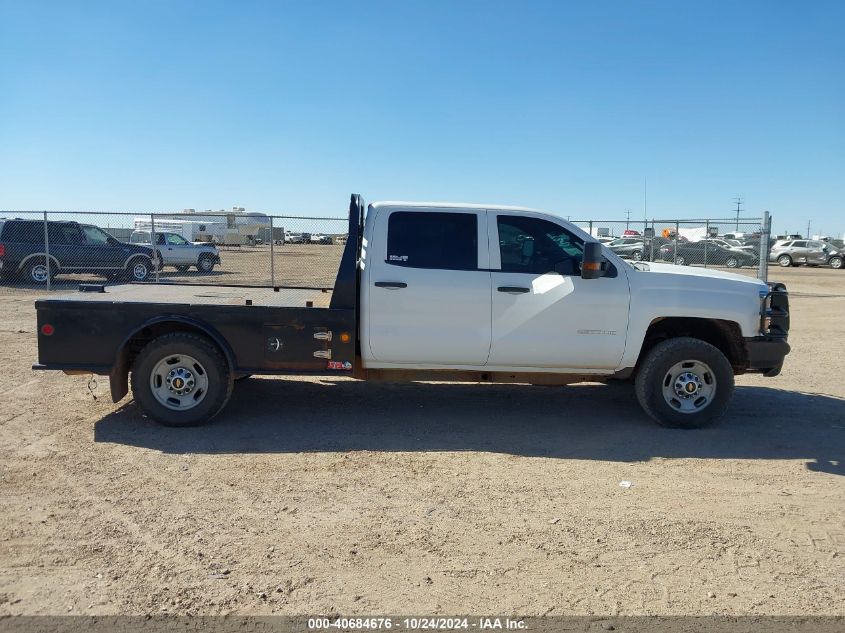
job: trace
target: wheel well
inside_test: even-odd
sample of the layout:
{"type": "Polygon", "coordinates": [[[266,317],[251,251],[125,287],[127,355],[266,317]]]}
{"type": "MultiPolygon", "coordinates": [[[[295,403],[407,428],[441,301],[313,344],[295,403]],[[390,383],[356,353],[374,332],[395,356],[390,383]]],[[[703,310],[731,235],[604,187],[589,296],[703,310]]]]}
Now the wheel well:
{"type": "Polygon", "coordinates": [[[110,377],[112,401],[117,402],[128,393],[128,373],[141,350],[151,341],[163,335],[178,332],[185,332],[202,336],[218,347],[229,365],[230,370],[234,370],[234,359],[231,351],[222,339],[196,324],[178,320],[162,320],[145,325],[127,339],[117,354],[110,377]]]}
{"type": "Polygon", "coordinates": [[[741,329],[737,323],[725,320],[689,317],[667,317],[655,319],[649,326],[639,355],[638,364],[651,349],[660,342],[673,338],[682,337],[690,337],[705,341],[719,349],[727,358],[731,364],[735,374],[743,373],[747,366],[747,357],[742,341],[741,329]]]}

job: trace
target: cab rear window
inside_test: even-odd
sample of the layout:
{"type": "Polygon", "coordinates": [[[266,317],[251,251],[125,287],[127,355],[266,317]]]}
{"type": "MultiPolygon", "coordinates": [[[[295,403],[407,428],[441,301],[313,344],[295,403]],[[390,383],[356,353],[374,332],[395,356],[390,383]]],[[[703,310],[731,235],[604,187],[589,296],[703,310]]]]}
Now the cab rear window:
{"type": "Polygon", "coordinates": [[[416,268],[454,270],[476,270],[478,265],[478,221],[475,213],[393,212],[388,220],[387,263],[393,265],[416,268]]]}

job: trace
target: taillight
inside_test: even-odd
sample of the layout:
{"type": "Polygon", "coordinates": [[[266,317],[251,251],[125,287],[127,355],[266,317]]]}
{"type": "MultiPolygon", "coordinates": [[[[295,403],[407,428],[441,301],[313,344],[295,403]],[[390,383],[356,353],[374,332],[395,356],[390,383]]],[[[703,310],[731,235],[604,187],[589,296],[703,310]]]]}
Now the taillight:
{"type": "Polygon", "coordinates": [[[50,324],[43,324],[40,329],[41,333],[45,336],[51,336],[54,332],[54,327],[50,324]]]}
{"type": "Polygon", "coordinates": [[[0,244],[0,257],[4,257],[5,255],[5,244],[0,244]]]}

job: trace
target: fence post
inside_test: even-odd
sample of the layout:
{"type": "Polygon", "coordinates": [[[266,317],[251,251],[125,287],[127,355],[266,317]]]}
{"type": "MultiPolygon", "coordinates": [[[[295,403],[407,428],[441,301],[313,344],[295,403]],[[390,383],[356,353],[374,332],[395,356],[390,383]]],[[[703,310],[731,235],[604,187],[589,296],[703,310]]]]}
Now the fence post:
{"type": "Polygon", "coordinates": [[[768,282],[768,258],[771,222],[771,217],[768,211],[764,211],[759,247],[758,279],[768,282]]]}
{"type": "Polygon", "coordinates": [[[274,236],[274,227],[273,216],[270,216],[270,262],[271,282],[271,286],[275,288],[274,253],[274,245],[275,241],[274,236]]]}
{"type": "Polygon", "coordinates": [[[674,248],[673,251],[673,264],[677,265],[677,251],[679,231],[679,222],[676,220],[675,225],[674,248]]]}
{"type": "Polygon", "coordinates": [[[707,268],[707,259],[708,243],[710,238],[709,223],[709,218],[706,222],[706,226],[704,250],[704,267],[707,268]]]}
{"type": "Polygon", "coordinates": [[[155,283],[159,284],[159,270],[160,266],[158,265],[157,236],[155,226],[154,213],[151,213],[151,246],[153,250],[153,262],[155,279],[155,283]]]}
{"type": "Polygon", "coordinates": [[[589,222],[589,233],[591,237],[595,237],[593,234],[593,222],[591,219],[589,222]]]}
{"type": "Polygon", "coordinates": [[[655,223],[653,218],[651,222],[652,233],[652,237],[650,241],[650,257],[649,261],[654,261],[654,250],[656,234],[655,233],[655,223]]]}
{"type": "Polygon", "coordinates": [[[48,293],[51,289],[50,259],[48,231],[48,213],[45,209],[44,214],[44,231],[45,253],[45,259],[47,275],[46,281],[48,293]]]}

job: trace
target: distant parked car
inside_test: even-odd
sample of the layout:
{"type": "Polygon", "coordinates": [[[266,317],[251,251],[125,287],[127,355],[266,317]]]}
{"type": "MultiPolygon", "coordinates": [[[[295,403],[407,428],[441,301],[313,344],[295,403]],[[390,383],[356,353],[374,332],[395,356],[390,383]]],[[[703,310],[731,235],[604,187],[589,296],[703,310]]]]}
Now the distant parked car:
{"type": "MultiPolygon", "coordinates": [[[[160,256],[161,266],[172,266],[181,272],[185,272],[192,266],[196,266],[197,270],[204,273],[211,273],[215,266],[222,262],[217,248],[214,244],[202,242],[190,242],[177,233],[167,232],[156,232],[156,240],[157,250],[160,256]]],[[[130,237],[130,242],[134,244],[151,244],[151,231],[139,230],[133,232],[130,237]]]]}
{"type": "Polygon", "coordinates": [[[668,243],[660,248],[660,258],[665,261],[674,262],[680,265],[705,264],[726,266],[732,268],[757,265],[758,261],[756,254],[737,249],[729,249],[704,240],[695,242],[678,243],[676,257],[674,243],[668,243]]]}
{"type": "Polygon", "coordinates": [[[47,233],[50,265],[48,272],[43,221],[15,219],[0,220],[0,270],[4,277],[21,277],[29,282],[41,284],[58,274],[91,273],[106,275],[111,278],[123,277],[132,281],[145,281],[154,270],[154,257],[152,249],[146,246],[121,242],[97,226],[64,221],[47,221],[47,233]]]}
{"type": "Polygon", "coordinates": [[[621,257],[638,261],[643,260],[650,260],[652,251],[657,253],[662,245],[668,242],[665,238],[659,237],[655,237],[650,239],[641,237],[624,237],[614,240],[607,245],[610,250],[621,257]]]}
{"type": "Polygon", "coordinates": [[[777,242],[770,252],[768,258],[770,262],[776,262],[783,267],[802,265],[827,265],[835,269],[842,269],[845,264],[845,252],[828,243],[822,241],[801,239],[777,242]]]}
{"type": "Polygon", "coordinates": [[[327,235],[316,233],[315,234],[311,234],[309,242],[313,244],[332,244],[333,242],[332,237],[327,235]]]}
{"type": "Polygon", "coordinates": [[[290,244],[302,244],[308,241],[303,233],[296,233],[288,231],[285,231],[284,236],[284,242],[290,244]]]}

